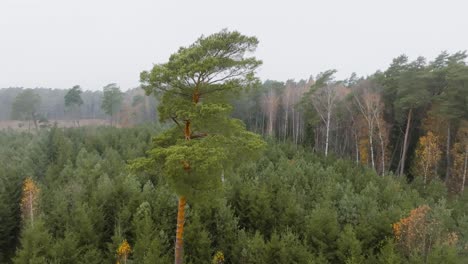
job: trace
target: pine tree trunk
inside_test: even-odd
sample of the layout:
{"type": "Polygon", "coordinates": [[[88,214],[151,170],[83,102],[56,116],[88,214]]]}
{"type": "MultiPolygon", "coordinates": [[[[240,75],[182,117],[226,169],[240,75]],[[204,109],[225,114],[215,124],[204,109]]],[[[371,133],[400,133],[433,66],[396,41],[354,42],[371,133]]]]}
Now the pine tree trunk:
{"type": "Polygon", "coordinates": [[[284,129],[284,142],[286,141],[287,135],[288,118],[288,111],[289,103],[288,105],[287,103],[285,112],[284,129]]]}
{"type": "Polygon", "coordinates": [[[319,151],[321,146],[319,146],[319,132],[320,132],[318,127],[317,126],[314,130],[315,134],[314,132],[314,152],[318,152],[319,151]]]}
{"type": "Polygon", "coordinates": [[[177,226],[176,234],[175,253],[175,264],[182,264],[183,262],[183,237],[185,218],[185,211],[186,199],[184,196],[180,196],[182,197],[179,197],[178,205],[177,226]]]}
{"type": "Polygon", "coordinates": [[[267,130],[268,136],[273,136],[273,112],[270,108],[268,122],[268,132],[267,130]]]}
{"type": "Polygon", "coordinates": [[[296,142],[295,131],[295,115],[294,106],[292,109],[292,132],[293,142],[295,142],[296,144],[297,140],[296,142]]]}
{"type": "Polygon", "coordinates": [[[468,157],[468,147],[466,147],[465,152],[464,167],[463,176],[462,180],[461,193],[463,193],[466,180],[467,169],[468,157]]]}
{"type": "Polygon", "coordinates": [[[295,144],[298,145],[300,139],[302,143],[303,142],[302,137],[303,139],[303,133],[300,133],[304,131],[303,125],[304,127],[304,122],[302,121],[301,123],[301,119],[299,115],[298,114],[297,120],[298,118],[297,132],[295,144]]]}
{"type": "Polygon", "coordinates": [[[35,113],[32,113],[32,117],[33,121],[36,131],[38,130],[37,120],[36,117],[35,113]]]}
{"type": "Polygon", "coordinates": [[[446,155],[446,171],[445,182],[446,184],[449,180],[450,176],[450,167],[451,163],[450,156],[450,145],[451,137],[450,122],[448,125],[447,134],[447,138],[446,155]]]}
{"type": "Polygon", "coordinates": [[[403,175],[405,166],[406,152],[407,150],[409,130],[411,124],[412,112],[412,108],[411,108],[408,113],[407,123],[406,128],[403,146],[401,161],[400,171],[399,176],[403,175]]]}
{"type": "Polygon", "coordinates": [[[358,137],[356,132],[355,134],[355,147],[356,151],[355,149],[356,153],[356,164],[359,164],[359,152],[358,137]]]}
{"type": "Polygon", "coordinates": [[[265,114],[262,114],[262,134],[264,137],[265,133],[265,114]]]}
{"type": "Polygon", "coordinates": [[[328,154],[329,138],[330,122],[331,115],[331,111],[329,110],[327,114],[326,130],[326,134],[325,151],[325,156],[329,155],[328,154]]]}
{"type": "Polygon", "coordinates": [[[255,133],[258,133],[258,117],[257,119],[258,115],[256,113],[254,117],[255,119],[255,130],[254,128],[255,133]]]}

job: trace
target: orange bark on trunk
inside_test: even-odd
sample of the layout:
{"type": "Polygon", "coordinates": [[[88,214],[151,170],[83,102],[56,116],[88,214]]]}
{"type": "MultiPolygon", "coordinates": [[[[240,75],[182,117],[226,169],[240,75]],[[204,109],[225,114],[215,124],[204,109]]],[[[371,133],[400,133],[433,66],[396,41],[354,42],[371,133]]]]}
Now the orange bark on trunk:
{"type": "MultiPolygon", "coordinates": [[[[183,251],[184,247],[183,242],[183,238],[185,218],[185,212],[186,198],[180,195],[178,203],[177,227],[176,233],[175,254],[175,264],[183,264],[183,251]]],[[[184,134],[185,140],[190,140],[192,132],[191,129],[191,124],[190,120],[185,120],[184,134]]],[[[200,95],[198,87],[196,87],[192,97],[193,103],[195,104],[199,103],[200,95]]],[[[183,161],[182,163],[185,171],[188,172],[191,170],[190,165],[188,161],[183,161]]]]}
{"type": "Polygon", "coordinates": [[[185,123],[184,134],[186,140],[190,140],[191,137],[191,133],[190,122],[188,119],[185,123]]]}
{"type": "Polygon", "coordinates": [[[183,235],[184,229],[185,215],[185,211],[186,199],[184,196],[180,196],[182,197],[179,197],[178,205],[177,226],[176,236],[175,253],[175,264],[182,264],[183,262],[183,235]]]}
{"type": "Polygon", "coordinates": [[[197,104],[199,102],[200,96],[199,92],[197,91],[196,90],[193,94],[192,99],[195,104],[197,104]]]}

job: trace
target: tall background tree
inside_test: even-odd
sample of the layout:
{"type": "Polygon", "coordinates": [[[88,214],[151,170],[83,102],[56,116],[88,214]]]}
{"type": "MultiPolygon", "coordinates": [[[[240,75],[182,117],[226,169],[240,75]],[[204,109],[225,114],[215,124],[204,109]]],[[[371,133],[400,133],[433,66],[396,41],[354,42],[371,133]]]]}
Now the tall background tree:
{"type": "Polygon", "coordinates": [[[110,117],[110,125],[112,126],[115,120],[114,119],[115,115],[121,110],[123,97],[120,88],[120,87],[116,85],[118,84],[112,83],[105,86],[104,85],[103,91],[103,95],[102,104],[101,106],[105,113],[109,115],[110,117]]]}
{"type": "Polygon", "coordinates": [[[172,120],[176,126],[155,139],[155,146],[150,152],[150,164],[155,161],[161,164],[164,172],[175,191],[179,195],[175,251],[175,264],[183,263],[183,240],[186,199],[191,200],[195,203],[203,198],[212,195],[213,191],[220,187],[224,176],[229,174],[242,159],[256,155],[264,144],[260,137],[246,130],[244,125],[238,120],[230,118],[232,108],[229,103],[235,93],[256,83],[255,70],[262,63],[253,57],[246,57],[257,48],[258,40],[254,37],[245,36],[237,32],[224,30],[206,37],[202,36],[194,43],[188,47],[181,47],[177,53],[171,55],[167,63],[155,65],[151,71],[141,72],[141,81],[148,94],[154,93],[161,97],[161,104],[158,109],[162,120],[172,120]]]}
{"type": "Polygon", "coordinates": [[[83,101],[81,97],[82,91],[80,85],[76,85],[71,88],[71,89],[67,91],[66,95],[64,96],[65,108],[72,113],[74,124],[76,123],[77,126],[79,126],[80,114],[80,108],[82,104],[83,106],[83,101]]]}
{"type": "Polygon", "coordinates": [[[17,95],[12,105],[12,119],[21,120],[28,120],[28,124],[32,120],[35,127],[37,131],[38,128],[38,123],[39,115],[38,111],[40,104],[41,100],[38,94],[32,89],[26,89],[17,95]]]}
{"type": "Polygon", "coordinates": [[[386,166],[386,157],[387,131],[385,122],[383,119],[383,113],[384,107],[380,91],[381,90],[379,86],[374,80],[367,79],[358,81],[351,88],[353,91],[352,98],[353,96],[353,101],[360,115],[367,125],[365,131],[367,135],[368,151],[370,153],[371,161],[371,167],[377,170],[377,164],[378,162],[376,153],[380,152],[378,156],[380,160],[380,170],[383,176],[385,174],[386,166]],[[374,138],[377,138],[380,146],[380,151],[375,150],[374,143],[374,138]]]}
{"type": "Polygon", "coordinates": [[[330,132],[332,128],[332,119],[336,119],[335,114],[335,110],[340,99],[342,99],[346,93],[346,88],[339,82],[335,81],[333,76],[336,72],[336,70],[329,70],[318,75],[315,83],[311,87],[309,91],[304,95],[303,100],[304,98],[303,104],[311,104],[322,122],[324,127],[324,147],[323,147],[325,156],[328,156],[330,141],[330,132]]]}
{"type": "Polygon", "coordinates": [[[399,168],[399,174],[403,175],[406,167],[405,167],[409,142],[411,135],[411,126],[413,126],[415,113],[420,107],[424,107],[430,98],[429,95],[426,84],[425,73],[426,60],[420,56],[414,61],[407,64],[404,72],[399,77],[396,92],[396,99],[394,103],[398,119],[402,121],[406,121],[404,136],[401,154],[401,158],[399,168]]]}

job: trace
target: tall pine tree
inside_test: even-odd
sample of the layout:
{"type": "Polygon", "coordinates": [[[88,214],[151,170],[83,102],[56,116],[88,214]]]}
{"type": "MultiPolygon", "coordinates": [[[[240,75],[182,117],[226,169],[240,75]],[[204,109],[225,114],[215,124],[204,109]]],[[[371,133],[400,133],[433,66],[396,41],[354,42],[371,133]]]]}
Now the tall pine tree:
{"type": "Polygon", "coordinates": [[[264,147],[264,143],[258,135],[248,132],[242,122],[230,117],[232,108],[229,103],[236,91],[256,84],[255,70],[262,63],[254,57],[247,57],[247,53],[254,52],[259,41],[254,37],[244,36],[238,32],[222,31],[206,37],[202,36],[194,43],[188,47],[183,47],[170,57],[168,62],[155,65],[151,71],[141,72],[141,82],[148,95],[153,93],[160,97],[159,111],[161,120],[171,120],[176,124],[173,128],[154,139],[154,147],[150,152],[150,158],[141,161],[146,165],[159,164],[179,198],[175,252],[175,264],[183,263],[183,236],[185,217],[185,207],[187,199],[195,202],[211,195],[220,186],[224,177],[240,162],[257,154],[264,147]]]}

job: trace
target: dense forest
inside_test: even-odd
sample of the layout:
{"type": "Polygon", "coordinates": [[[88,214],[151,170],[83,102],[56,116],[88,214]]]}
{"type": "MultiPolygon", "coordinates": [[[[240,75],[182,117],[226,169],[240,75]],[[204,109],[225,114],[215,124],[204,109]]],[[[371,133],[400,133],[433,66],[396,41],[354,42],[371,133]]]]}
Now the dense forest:
{"type": "MultiPolygon", "coordinates": [[[[193,203],[188,206],[185,241],[185,254],[187,263],[210,263],[217,252],[222,252],[226,263],[425,263],[462,263],[468,244],[468,194],[449,199],[443,182],[436,180],[426,184],[419,178],[410,184],[402,177],[380,176],[371,169],[347,160],[323,157],[289,143],[270,143],[264,155],[258,162],[246,162],[232,175],[228,177],[214,199],[193,203]],[[394,229],[398,226],[406,231],[398,239],[394,229]]],[[[0,216],[2,220],[0,232],[1,263],[8,263],[11,257],[15,263],[115,263],[119,246],[125,238],[133,250],[127,263],[170,263],[173,257],[175,206],[177,198],[170,190],[166,178],[159,172],[137,173],[126,170],[126,162],[142,156],[151,144],[151,137],[158,131],[151,127],[119,128],[98,128],[53,129],[34,135],[26,133],[0,132],[1,152],[0,216]],[[27,187],[33,198],[33,212],[25,211],[22,189],[24,178],[32,179],[27,187]],[[25,225],[21,219],[34,216],[34,221],[25,225]]]]}
{"type": "Polygon", "coordinates": [[[336,156],[349,158],[373,168],[382,176],[387,171],[392,171],[399,175],[406,173],[412,177],[424,173],[431,179],[440,176],[457,191],[462,189],[465,175],[462,163],[466,153],[462,146],[466,146],[468,138],[468,71],[466,51],[453,54],[443,52],[433,60],[427,63],[425,58],[420,57],[411,62],[404,54],[394,59],[386,71],[379,71],[369,77],[359,77],[353,74],[350,78],[340,81],[333,78],[334,70],[325,71],[314,78],[299,81],[289,80],[285,82],[267,81],[259,88],[244,94],[235,103],[235,116],[243,120],[250,129],[258,133],[311,148],[314,152],[327,154],[332,153],[336,156]],[[424,151],[429,151],[429,142],[437,145],[437,159],[429,162],[425,173],[423,168],[426,164],[417,163],[422,160],[424,151]]]}
{"type": "Polygon", "coordinates": [[[258,39],[222,29],[219,33],[201,37],[190,46],[181,48],[166,61],[140,73],[141,87],[124,93],[116,84],[107,85],[99,92],[82,91],[79,86],[64,90],[8,88],[0,90],[1,119],[26,121],[33,126],[27,130],[6,129],[0,132],[0,263],[34,264],[53,263],[206,263],[466,263],[468,259],[468,194],[465,190],[468,160],[468,69],[466,52],[443,53],[428,62],[422,57],[411,60],[403,55],[394,59],[388,68],[365,77],[351,76],[345,80],[336,80],[336,70],[327,70],[305,80],[261,81],[254,74],[262,62],[251,56],[258,44],[258,39]],[[109,126],[80,126],[80,119],[108,119],[109,126]],[[73,120],[75,127],[66,129],[48,120],[73,120]]]}

